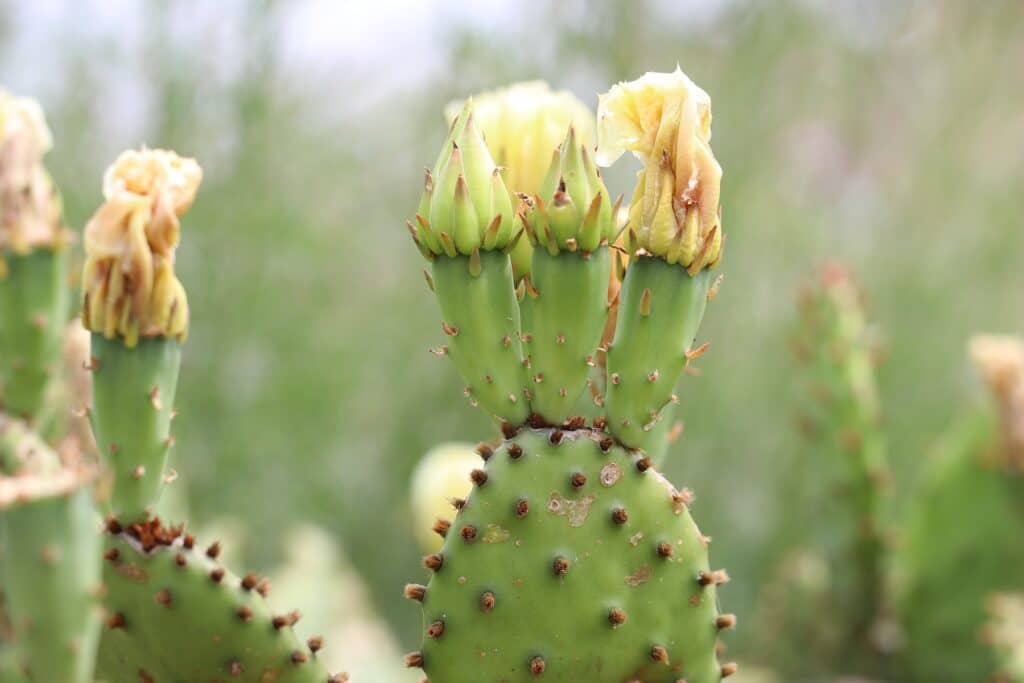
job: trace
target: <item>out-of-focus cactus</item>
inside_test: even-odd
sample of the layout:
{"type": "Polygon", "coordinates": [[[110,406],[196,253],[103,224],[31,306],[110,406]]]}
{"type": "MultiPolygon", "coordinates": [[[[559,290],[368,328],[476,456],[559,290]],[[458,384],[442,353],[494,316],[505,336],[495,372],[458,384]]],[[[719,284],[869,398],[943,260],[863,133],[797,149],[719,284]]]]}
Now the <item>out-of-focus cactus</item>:
{"type": "Polygon", "coordinates": [[[0,406],[10,414],[33,420],[41,409],[44,395],[52,377],[58,369],[58,360],[69,300],[66,282],[68,233],[64,228],[61,201],[41,161],[51,145],[51,138],[38,103],[0,90],[0,264],[0,406]]]}
{"type": "MultiPolygon", "coordinates": [[[[42,683],[91,683],[99,631],[100,555],[99,518],[91,500],[91,469],[61,463],[42,441],[23,434],[16,449],[7,449],[5,444],[0,444],[6,462],[19,461],[12,474],[0,475],[0,577],[4,591],[4,608],[10,624],[10,659],[27,681],[42,683]]],[[[0,415],[0,427],[8,436],[22,427],[6,425],[0,415]]]]}
{"type": "MultiPolygon", "coordinates": [[[[861,292],[849,272],[840,264],[829,264],[802,290],[799,302],[801,328],[794,344],[798,359],[805,365],[810,397],[803,423],[814,446],[814,472],[829,472],[824,488],[836,493],[823,499],[825,524],[811,530],[813,545],[824,550],[830,576],[826,592],[831,622],[841,626],[826,657],[836,674],[878,674],[878,667],[868,665],[882,656],[875,638],[876,627],[886,608],[887,555],[884,511],[889,472],[875,372],[878,349],[868,324],[861,292]]],[[[814,487],[821,489],[823,480],[814,477],[814,487]]]]}
{"type": "Polygon", "coordinates": [[[1024,473],[1021,469],[1019,431],[1024,383],[1024,345],[1018,340],[988,337],[972,339],[971,354],[994,396],[997,409],[978,411],[955,425],[936,450],[910,503],[898,563],[900,586],[900,609],[906,634],[905,675],[911,680],[984,680],[998,669],[993,652],[980,639],[988,594],[1024,590],[1024,473]]]}
{"type": "MultiPolygon", "coordinates": [[[[538,194],[551,164],[552,150],[556,148],[570,126],[574,128],[580,144],[592,150],[596,140],[593,115],[590,109],[572,93],[565,91],[554,91],[543,81],[532,81],[515,84],[495,90],[481,93],[473,97],[475,118],[496,164],[500,167],[506,187],[512,192],[532,196],[538,194]]],[[[532,246],[530,241],[520,240],[511,252],[513,272],[517,282],[530,271],[532,246]]],[[[458,101],[449,104],[445,111],[449,123],[456,119],[465,103],[458,101]]]]}
{"type": "Polygon", "coordinates": [[[324,635],[329,645],[319,655],[329,668],[345,667],[354,683],[418,683],[420,678],[402,665],[399,646],[379,615],[375,613],[364,583],[349,562],[343,549],[322,529],[307,525],[297,525],[285,534],[285,563],[270,575],[274,589],[271,602],[296,606],[304,615],[296,630],[304,636],[324,635]]]}
{"type": "Polygon", "coordinates": [[[994,679],[999,683],[1024,683],[1024,593],[1013,594],[1000,592],[989,597],[986,607],[989,619],[984,628],[983,637],[986,642],[994,651],[1000,668],[994,679]]]}
{"type": "MultiPolygon", "coordinates": [[[[466,221],[468,210],[447,197],[484,187],[494,165],[482,141],[476,138],[472,103],[468,103],[457,118],[418,214],[414,238],[431,265],[451,357],[469,385],[467,393],[502,423],[503,441],[477,449],[485,464],[471,473],[472,493],[454,502],[455,521],[442,523],[446,536],[442,549],[423,558],[432,575],[429,585],[409,584],[405,596],[422,603],[425,633],[422,650],[406,656],[409,667],[420,667],[436,682],[577,680],[714,683],[737,670],[734,664],[719,665],[716,649],[718,631],[735,625],[735,616],[718,613],[717,586],[729,580],[724,570],[710,570],[707,543],[688,512],[692,494],[669,484],[639,445],[670,399],[704,307],[708,268],[719,260],[716,198],[714,226],[702,227],[696,212],[681,240],[699,247],[680,261],[679,249],[651,249],[639,237],[659,230],[644,217],[633,240],[606,385],[616,402],[591,421],[571,411],[587,384],[608,315],[609,244],[614,238],[611,203],[595,166],[572,130],[558,149],[537,195],[525,197],[519,218],[533,247],[531,276],[522,280],[518,305],[508,256],[498,247],[516,238],[504,235],[504,219],[466,221]],[[448,235],[467,235],[462,247],[448,235]]],[[[717,195],[718,175],[694,163],[693,138],[708,139],[695,112],[698,89],[680,73],[641,79],[661,84],[645,90],[644,103],[666,112],[660,146],[631,148],[662,160],[684,180],[668,194],[681,215],[717,195]]],[[[612,105],[639,86],[625,83],[606,102],[612,105]]],[[[634,126],[648,133],[649,117],[643,117],[634,126]]]]}
{"type": "Polygon", "coordinates": [[[467,443],[449,443],[436,446],[424,456],[413,474],[410,493],[410,503],[415,534],[424,552],[435,552],[440,549],[442,541],[448,530],[446,521],[450,514],[452,501],[465,498],[473,487],[469,477],[472,471],[480,463],[475,447],[467,443]]]}

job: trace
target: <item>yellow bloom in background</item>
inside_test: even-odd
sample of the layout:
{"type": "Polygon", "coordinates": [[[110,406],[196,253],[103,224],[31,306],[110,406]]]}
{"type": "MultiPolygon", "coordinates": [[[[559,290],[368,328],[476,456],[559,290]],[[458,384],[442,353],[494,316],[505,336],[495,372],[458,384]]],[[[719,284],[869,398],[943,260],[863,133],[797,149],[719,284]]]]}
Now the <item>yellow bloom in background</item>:
{"type": "Polygon", "coordinates": [[[415,535],[424,552],[436,552],[442,545],[442,538],[432,530],[438,519],[451,520],[455,514],[451,503],[452,499],[463,499],[470,493],[472,486],[470,474],[473,469],[480,466],[481,460],[473,445],[466,443],[447,443],[436,446],[427,453],[416,468],[411,482],[410,503],[415,535]]]}
{"type": "Polygon", "coordinates": [[[1001,418],[1008,461],[1001,464],[1024,471],[1024,340],[1010,335],[975,335],[969,341],[969,354],[995,399],[1001,418]]]}
{"type": "MultiPolygon", "coordinates": [[[[514,84],[473,96],[475,124],[482,132],[495,163],[504,169],[502,175],[510,193],[536,194],[551,163],[553,153],[563,140],[570,125],[574,126],[579,142],[591,148],[595,142],[595,120],[592,110],[571,92],[554,90],[544,81],[532,81],[514,84]]],[[[517,278],[529,272],[531,247],[528,240],[520,239],[512,255],[513,265],[517,278]]],[[[456,118],[463,107],[464,100],[451,102],[444,110],[449,123],[456,118]]]]}
{"type": "Polygon", "coordinates": [[[648,73],[634,81],[618,84],[600,98],[598,112],[598,163],[605,166],[612,164],[626,151],[632,151],[644,164],[631,203],[629,229],[630,251],[641,249],[685,266],[693,273],[716,264],[720,256],[722,239],[720,209],[720,189],[722,170],[711,150],[711,98],[677,67],[674,73],[648,73]]]}
{"type": "Polygon", "coordinates": [[[86,225],[84,243],[86,255],[83,279],[83,322],[87,328],[110,337],[120,333],[132,347],[140,336],[162,336],[183,338],[187,332],[188,312],[185,292],[174,273],[174,254],[180,238],[180,217],[191,205],[202,178],[202,172],[195,160],[181,157],[172,151],[143,149],[124,152],[106,171],[103,183],[104,203],[86,225]]]}
{"type": "Polygon", "coordinates": [[[25,254],[39,246],[59,247],[66,241],[63,226],[61,202],[42,163],[43,156],[52,148],[52,138],[39,103],[34,99],[14,96],[0,89],[0,204],[3,208],[3,219],[0,223],[0,252],[9,249],[19,254],[25,254]]]}

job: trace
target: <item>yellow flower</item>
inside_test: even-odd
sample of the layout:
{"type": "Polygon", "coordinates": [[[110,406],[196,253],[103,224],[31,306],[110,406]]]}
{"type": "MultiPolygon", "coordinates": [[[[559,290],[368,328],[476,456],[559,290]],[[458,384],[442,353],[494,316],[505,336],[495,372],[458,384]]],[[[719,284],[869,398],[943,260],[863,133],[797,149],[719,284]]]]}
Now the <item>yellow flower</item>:
{"type": "Polygon", "coordinates": [[[634,81],[619,84],[600,97],[598,112],[598,163],[607,167],[627,151],[633,152],[644,164],[632,199],[628,232],[630,251],[640,249],[685,266],[693,273],[716,264],[720,257],[722,236],[719,199],[722,170],[711,150],[711,98],[677,67],[674,73],[649,73],[634,81]]]}
{"type": "Polygon", "coordinates": [[[61,203],[42,164],[42,158],[52,145],[52,138],[39,103],[32,98],[16,97],[0,89],[0,204],[4,210],[4,219],[0,225],[0,252],[9,249],[22,255],[39,246],[59,247],[65,244],[61,203]]]}
{"type": "Polygon", "coordinates": [[[473,445],[465,443],[449,443],[438,445],[426,454],[413,474],[410,494],[410,502],[416,538],[425,552],[435,552],[441,548],[442,538],[432,530],[438,519],[449,520],[455,516],[451,500],[466,498],[472,489],[470,474],[473,468],[480,464],[480,456],[476,454],[473,445]]]}
{"type": "MultiPolygon", "coordinates": [[[[584,103],[569,91],[553,91],[547,83],[542,81],[531,81],[514,84],[473,96],[475,122],[483,133],[488,147],[496,163],[503,168],[506,185],[512,193],[536,194],[551,163],[552,155],[564,138],[571,123],[575,128],[579,143],[590,146],[594,145],[594,115],[584,103]]],[[[462,100],[447,105],[445,112],[449,122],[456,118],[463,106],[462,100]]]]}
{"type": "Polygon", "coordinates": [[[1024,471],[1024,340],[1013,336],[989,335],[975,335],[969,341],[969,354],[995,399],[1001,418],[1006,458],[1002,464],[1024,471]]]}
{"type": "Polygon", "coordinates": [[[180,217],[190,207],[202,178],[201,169],[193,159],[182,158],[169,150],[125,151],[105,172],[103,184],[105,202],[95,213],[85,228],[86,261],[83,276],[83,323],[90,329],[110,337],[120,334],[129,346],[133,346],[140,336],[165,336],[183,339],[187,331],[188,314],[186,293],[174,273],[174,254],[180,238],[180,217]]]}

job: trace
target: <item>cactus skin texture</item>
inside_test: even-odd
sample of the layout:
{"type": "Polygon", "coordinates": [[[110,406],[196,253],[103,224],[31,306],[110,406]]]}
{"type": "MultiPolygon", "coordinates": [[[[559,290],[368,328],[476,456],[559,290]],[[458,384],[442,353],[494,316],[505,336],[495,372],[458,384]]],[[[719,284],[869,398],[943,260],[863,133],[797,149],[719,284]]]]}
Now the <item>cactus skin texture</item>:
{"type": "Polygon", "coordinates": [[[454,258],[439,257],[434,260],[432,270],[434,286],[443,318],[442,327],[447,337],[447,346],[440,347],[450,356],[467,382],[465,391],[471,402],[503,420],[519,423],[528,415],[518,308],[512,283],[511,264],[507,255],[499,251],[478,253],[475,275],[469,258],[458,256],[454,258]]]}
{"type": "Polygon", "coordinates": [[[70,298],[66,284],[68,260],[66,248],[39,248],[24,256],[14,255],[6,259],[7,276],[0,278],[0,329],[0,404],[11,414],[26,418],[34,417],[41,410],[45,393],[51,379],[59,370],[59,355],[70,298]]]}
{"type": "Polygon", "coordinates": [[[685,269],[656,258],[642,257],[633,259],[627,271],[620,294],[616,332],[608,352],[608,383],[605,401],[610,429],[627,446],[643,448],[651,441],[661,443],[665,435],[654,428],[665,418],[664,412],[675,400],[674,389],[686,362],[705,310],[712,276],[708,269],[691,276],[685,269]]]}
{"type": "Polygon", "coordinates": [[[1021,509],[1024,498],[1024,482],[1020,474],[1013,475],[986,463],[996,445],[997,425],[992,416],[978,415],[956,426],[934,454],[919,488],[915,493],[904,533],[904,543],[897,561],[903,584],[900,602],[906,636],[905,656],[907,680],[982,681],[995,672],[997,665],[993,654],[977,636],[985,618],[985,596],[998,591],[1024,590],[1024,543],[1024,514],[1021,509]]]}
{"type": "Polygon", "coordinates": [[[484,469],[474,473],[475,488],[458,511],[441,552],[424,560],[435,572],[427,588],[407,587],[408,596],[422,600],[427,637],[421,653],[410,656],[413,664],[422,664],[429,680],[440,683],[542,681],[622,681],[707,683],[723,676],[714,651],[718,630],[735,624],[732,615],[718,615],[715,585],[728,579],[724,573],[709,570],[706,542],[688,513],[689,493],[678,491],[644,461],[641,454],[618,447],[603,430],[524,429],[492,452],[484,469]]]}
{"type": "Polygon", "coordinates": [[[64,469],[43,478],[30,474],[0,479],[0,576],[4,587],[5,607],[13,633],[12,658],[26,680],[41,683],[90,683],[93,679],[93,668],[100,624],[99,594],[101,590],[99,521],[86,477],[76,471],[64,469]],[[33,493],[21,493],[17,490],[32,486],[34,480],[41,490],[33,493]]]}
{"type": "Polygon", "coordinates": [[[296,613],[274,616],[263,599],[269,585],[250,574],[241,579],[226,571],[218,560],[219,545],[201,548],[178,527],[168,528],[155,521],[123,528],[108,520],[104,576],[108,588],[106,625],[99,653],[98,674],[112,681],[214,681],[218,682],[335,683],[345,679],[341,676],[330,676],[315,655],[320,645],[311,639],[312,646],[300,643],[291,629],[299,617],[296,613]]]}
{"type": "Polygon", "coordinates": [[[166,462],[173,442],[170,431],[180,363],[181,344],[178,340],[162,337],[142,339],[135,348],[129,349],[118,339],[108,340],[100,334],[92,333],[93,407],[90,416],[99,449],[116,482],[110,501],[110,510],[115,517],[135,520],[149,517],[164,485],[166,462]]]}

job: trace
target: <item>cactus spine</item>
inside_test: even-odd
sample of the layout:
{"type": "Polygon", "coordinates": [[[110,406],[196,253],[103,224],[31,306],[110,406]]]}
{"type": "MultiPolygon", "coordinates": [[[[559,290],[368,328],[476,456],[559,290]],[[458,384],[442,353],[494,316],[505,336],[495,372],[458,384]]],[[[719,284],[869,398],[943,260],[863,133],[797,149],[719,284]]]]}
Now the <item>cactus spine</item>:
{"type": "MultiPolygon", "coordinates": [[[[458,342],[465,328],[475,332],[452,357],[481,407],[502,420],[503,441],[478,447],[485,466],[470,473],[474,488],[467,498],[454,501],[455,518],[434,527],[445,539],[441,550],[423,559],[432,576],[429,585],[409,584],[405,596],[422,604],[425,635],[423,648],[407,657],[408,666],[421,668],[436,683],[591,680],[707,683],[734,673],[735,664],[719,665],[716,652],[717,631],[734,626],[735,616],[718,614],[716,588],[729,578],[708,565],[706,541],[689,514],[690,493],[676,489],[657,472],[649,456],[637,447],[632,421],[620,417],[649,409],[656,377],[622,383],[617,412],[598,415],[589,423],[572,409],[597,370],[596,353],[608,319],[609,245],[614,239],[614,210],[590,154],[571,127],[536,195],[522,197],[519,219],[533,248],[531,273],[520,282],[517,304],[507,255],[493,248],[484,268],[476,240],[454,250],[442,236],[466,232],[460,210],[449,210],[446,186],[483,187],[493,166],[489,160],[466,166],[456,181],[437,182],[445,170],[428,177],[428,190],[418,216],[413,238],[434,269],[433,284],[451,341],[458,342]],[[498,368],[495,357],[504,359],[503,391],[483,393],[475,386],[485,360],[498,368]],[[498,292],[487,307],[475,291],[498,292]]],[[[701,245],[701,254],[682,264],[664,250],[652,255],[639,242],[627,277],[643,289],[668,281],[659,292],[656,331],[674,330],[675,362],[663,366],[665,386],[674,386],[699,319],[689,302],[696,302],[703,313],[705,268],[718,261],[717,227],[701,234],[699,226],[686,237],[701,245]],[[635,263],[646,261],[639,275],[630,275],[635,263]]],[[[668,122],[683,150],[693,143],[681,139],[702,134],[681,105],[694,106],[681,73],[669,76],[677,88],[664,90],[681,122],[668,122]]],[[[457,164],[460,148],[487,149],[472,137],[474,112],[470,101],[456,120],[442,156],[442,163],[457,164]]],[[[652,308],[650,291],[637,293],[618,329],[646,325],[652,308]]],[[[701,196],[717,197],[718,175],[701,174],[688,165],[692,155],[686,151],[672,167],[696,185],[714,183],[701,196]]],[[[640,343],[620,342],[614,373],[639,359],[627,356],[652,351],[640,343]]],[[[504,217],[483,234],[498,235],[504,217]]],[[[649,326],[638,337],[653,345],[649,326]]],[[[638,339],[631,328],[616,339],[638,339]]],[[[688,197],[674,196],[684,206],[688,197]]]]}

